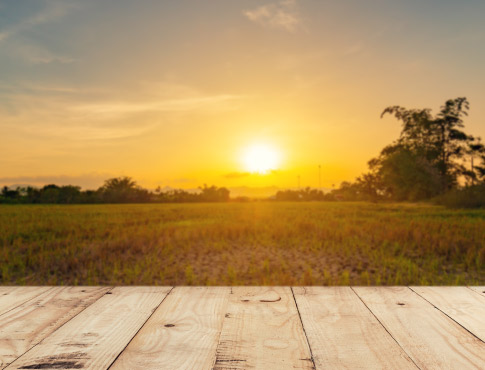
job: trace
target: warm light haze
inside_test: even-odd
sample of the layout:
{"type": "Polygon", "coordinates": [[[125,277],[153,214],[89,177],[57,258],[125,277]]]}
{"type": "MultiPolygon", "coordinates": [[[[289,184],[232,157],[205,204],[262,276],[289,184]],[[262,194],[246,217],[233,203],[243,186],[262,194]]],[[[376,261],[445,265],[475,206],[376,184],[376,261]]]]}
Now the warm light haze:
{"type": "Polygon", "coordinates": [[[266,175],[271,171],[275,171],[279,168],[280,162],[280,155],[276,149],[266,144],[253,144],[247,148],[244,152],[243,157],[244,164],[246,169],[249,173],[256,173],[262,175],[266,175]]]}
{"type": "Polygon", "coordinates": [[[27,184],[40,186],[48,183],[80,185],[84,188],[97,188],[107,177],[132,176],[142,187],[194,188],[206,183],[229,187],[265,187],[294,188],[299,185],[331,188],[364,172],[368,160],[399,135],[401,125],[390,116],[380,119],[381,110],[390,105],[438,108],[447,99],[465,95],[470,101],[470,113],[465,122],[469,134],[485,137],[485,21],[485,2],[481,0],[381,1],[248,0],[244,1],[60,0],[17,1],[0,0],[0,185],[27,184]]]}

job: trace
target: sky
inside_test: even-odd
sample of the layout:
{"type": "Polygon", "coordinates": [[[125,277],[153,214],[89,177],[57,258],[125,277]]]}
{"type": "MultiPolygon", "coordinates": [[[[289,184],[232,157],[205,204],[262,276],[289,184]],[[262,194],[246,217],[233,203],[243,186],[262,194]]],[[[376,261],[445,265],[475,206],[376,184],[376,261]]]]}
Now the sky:
{"type": "Polygon", "coordinates": [[[137,0],[0,0],[0,184],[75,184],[94,189],[111,176],[130,176],[146,187],[167,186],[190,189],[205,183],[231,187],[261,187],[334,186],[353,179],[366,170],[368,160],[399,136],[400,124],[390,117],[379,118],[384,108],[390,105],[437,110],[448,99],[466,95],[471,105],[465,131],[485,138],[485,1],[481,0],[388,0],[283,0],[279,1],[229,0],[137,0]],[[266,171],[246,163],[257,147],[277,158],[266,171]]]}

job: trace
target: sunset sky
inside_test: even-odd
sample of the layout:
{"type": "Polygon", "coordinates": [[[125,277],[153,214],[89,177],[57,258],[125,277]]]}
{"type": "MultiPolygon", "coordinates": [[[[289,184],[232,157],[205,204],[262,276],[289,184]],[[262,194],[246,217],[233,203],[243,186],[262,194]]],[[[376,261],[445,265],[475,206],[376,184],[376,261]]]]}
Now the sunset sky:
{"type": "Polygon", "coordinates": [[[0,184],[79,184],[86,188],[99,186],[105,178],[129,174],[145,187],[166,186],[192,188],[205,183],[223,186],[263,186],[296,187],[298,175],[302,186],[319,186],[318,165],[322,168],[322,186],[329,187],[354,178],[366,169],[366,162],[399,135],[400,124],[391,118],[380,119],[380,112],[389,105],[438,108],[447,99],[465,95],[472,105],[466,125],[468,133],[485,137],[485,0],[336,1],[298,0],[269,1],[131,0],[0,0],[0,184]],[[269,171],[247,163],[259,153],[267,153],[269,171]]]}

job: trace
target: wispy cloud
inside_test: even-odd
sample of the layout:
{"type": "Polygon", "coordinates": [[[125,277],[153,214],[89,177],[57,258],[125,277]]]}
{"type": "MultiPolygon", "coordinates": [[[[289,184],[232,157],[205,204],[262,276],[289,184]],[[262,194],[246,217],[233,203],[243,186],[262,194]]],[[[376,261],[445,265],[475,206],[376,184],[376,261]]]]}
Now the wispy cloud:
{"type": "Polygon", "coordinates": [[[22,31],[30,29],[38,25],[48,23],[64,16],[74,7],[73,3],[69,1],[48,0],[44,2],[45,6],[37,13],[22,19],[15,23],[4,29],[0,30],[0,41],[4,40],[22,31]]]}
{"type": "Polygon", "coordinates": [[[250,20],[267,27],[283,29],[292,32],[296,31],[301,25],[301,19],[298,10],[297,0],[286,0],[275,3],[266,4],[251,10],[244,11],[243,14],[250,20]]]}
{"type": "Polygon", "coordinates": [[[32,44],[18,44],[11,48],[10,54],[20,58],[25,61],[32,64],[37,64],[60,63],[65,64],[74,62],[75,59],[58,54],[53,53],[45,48],[32,44]]]}
{"type": "Polygon", "coordinates": [[[105,115],[113,115],[117,116],[135,113],[152,112],[162,112],[189,111],[201,109],[208,109],[215,106],[221,108],[224,103],[240,99],[240,96],[222,94],[222,95],[191,97],[178,99],[156,100],[140,102],[134,101],[122,101],[118,102],[108,101],[101,103],[90,104],[74,106],[71,108],[74,110],[87,112],[92,114],[105,115]]]}
{"type": "Polygon", "coordinates": [[[40,93],[48,93],[60,95],[73,94],[92,96],[96,95],[96,97],[103,93],[111,92],[112,90],[103,89],[95,87],[90,88],[68,85],[58,85],[50,83],[41,83],[29,81],[17,81],[14,83],[0,83],[0,94],[6,95],[10,94],[14,97],[16,96],[40,93]]]}
{"type": "Polygon", "coordinates": [[[10,85],[0,85],[0,128],[25,135],[34,135],[47,138],[62,137],[73,141],[96,140],[109,140],[138,137],[156,129],[163,122],[167,122],[181,114],[197,113],[202,114],[237,109],[245,96],[226,94],[208,94],[189,87],[172,86],[168,84],[164,89],[158,85],[156,93],[151,88],[147,91],[140,87],[130,91],[112,90],[100,88],[89,88],[35,84],[31,85],[20,83],[17,87],[10,85]],[[189,91],[191,95],[185,96],[180,93],[189,91]],[[42,122],[41,130],[38,122],[42,122]]]}
{"type": "Polygon", "coordinates": [[[71,11],[76,6],[70,1],[46,0],[42,2],[43,6],[37,13],[22,18],[0,30],[0,47],[8,44],[8,52],[9,54],[33,64],[62,63],[70,63],[74,61],[72,58],[62,55],[53,52],[46,47],[38,44],[32,40],[29,40],[24,37],[16,37],[17,35],[34,28],[39,25],[46,24],[63,17],[71,11]],[[8,42],[11,38],[12,42],[8,42]]]}

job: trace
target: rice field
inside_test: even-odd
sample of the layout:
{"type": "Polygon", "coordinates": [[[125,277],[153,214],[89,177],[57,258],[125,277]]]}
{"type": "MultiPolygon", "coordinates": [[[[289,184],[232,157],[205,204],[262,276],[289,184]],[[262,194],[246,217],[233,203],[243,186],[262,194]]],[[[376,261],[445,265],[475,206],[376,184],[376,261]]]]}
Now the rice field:
{"type": "Polygon", "coordinates": [[[429,285],[485,284],[485,210],[450,210],[436,206],[404,204],[343,203],[335,202],[291,203],[251,202],[247,203],[116,205],[30,205],[0,206],[0,284],[93,285],[105,284],[122,285],[402,285],[406,284],[429,285]]]}

